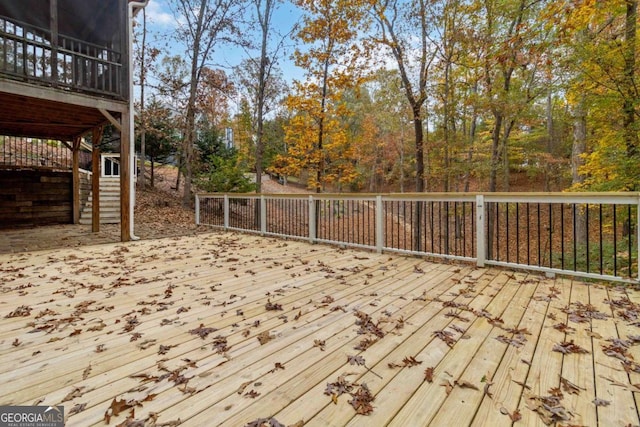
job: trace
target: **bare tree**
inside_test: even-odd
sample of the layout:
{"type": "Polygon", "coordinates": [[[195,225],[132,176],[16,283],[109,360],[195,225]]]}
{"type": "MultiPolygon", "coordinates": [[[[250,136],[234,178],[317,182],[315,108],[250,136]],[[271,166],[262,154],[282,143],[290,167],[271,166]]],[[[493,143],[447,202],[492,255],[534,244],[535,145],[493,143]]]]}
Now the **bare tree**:
{"type": "Polygon", "coordinates": [[[194,145],[196,134],[196,124],[198,88],[204,70],[212,59],[216,44],[223,41],[234,42],[239,39],[236,23],[242,10],[242,0],[172,0],[171,5],[179,25],[176,34],[177,38],[185,44],[190,67],[189,80],[189,94],[186,109],[186,116],[185,131],[183,143],[184,179],[183,205],[189,205],[191,201],[191,187],[193,175],[194,145]]]}

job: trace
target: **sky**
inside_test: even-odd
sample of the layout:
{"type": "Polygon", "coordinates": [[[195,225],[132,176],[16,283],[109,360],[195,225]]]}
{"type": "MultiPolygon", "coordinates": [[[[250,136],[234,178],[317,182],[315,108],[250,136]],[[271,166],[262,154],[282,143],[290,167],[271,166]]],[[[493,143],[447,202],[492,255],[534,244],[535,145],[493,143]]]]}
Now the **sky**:
{"type": "MultiPolygon", "coordinates": [[[[170,8],[167,0],[150,0],[146,8],[147,26],[150,33],[161,34],[170,34],[177,27],[177,22],[170,8]]],[[[230,74],[232,67],[238,64],[250,54],[243,49],[229,44],[216,49],[213,58],[216,65],[230,74]]],[[[301,13],[295,6],[288,2],[281,3],[274,13],[273,20],[274,28],[279,32],[285,34],[289,32],[294,24],[300,19],[301,13]]],[[[280,60],[279,65],[287,82],[291,82],[293,79],[302,80],[304,76],[304,71],[294,65],[290,57],[292,52],[291,45],[291,40],[288,41],[289,48],[280,60]]],[[[171,55],[178,55],[184,50],[176,41],[170,44],[171,55]]]]}

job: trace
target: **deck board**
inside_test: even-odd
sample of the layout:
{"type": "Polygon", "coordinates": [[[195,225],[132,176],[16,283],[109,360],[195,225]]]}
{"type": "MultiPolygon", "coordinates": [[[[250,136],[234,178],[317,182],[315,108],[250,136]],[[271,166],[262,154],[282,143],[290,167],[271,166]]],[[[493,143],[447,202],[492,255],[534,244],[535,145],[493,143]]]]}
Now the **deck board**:
{"type": "MultiPolygon", "coordinates": [[[[522,425],[544,425],[540,416],[526,405],[531,396],[547,396],[564,378],[579,386],[579,394],[564,393],[561,403],[571,418],[565,424],[586,425],[635,425],[639,424],[636,384],[640,383],[640,373],[625,372],[619,358],[607,356],[602,348],[611,341],[640,335],[640,328],[610,301],[640,303],[640,293],[630,287],[616,287],[499,269],[429,262],[424,259],[335,248],[328,246],[223,232],[126,243],[103,243],[62,249],[0,254],[0,369],[3,378],[0,405],[64,404],[68,426],[104,425],[113,400],[136,405],[109,419],[112,426],[128,418],[166,423],[179,420],[186,426],[218,425],[239,427],[260,418],[274,418],[287,426],[301,421],[310,426],[512,425],[510,414],[520,413],[522,425]],[[365,383],[375,398],[370,415],[358,415],[350,404],[349,392],[333,398],[324,391],[342,375],[354,390],[365,383]],[[364,339],[356,313],[366,313],[385,335],[364,351],[354,348],[364,339]],[[589,304],[609,317],[573,323],[566,312],[578,303],[589,304]],[[570,340],[589,351],[585,354],[562,354],[552,349],[559,343],[570,340]],[[525,331],[521,346],[497,340],[515,337],[517,331],[525,331]],[[451,347],[435,334],[437,330],[452,332],[451,347]],[[199,327],[214,328],[203,338],[192,332],[199,327]],[[362,356],[366,366],[348,363],[355,356],[362,356]],[[561,331],[553,327],[563,322],[576,330],[561,331]],[[433,368],[433,382],[425,381],[426,368],[433,368]],[[422,363],[413,366],[402,363],[409,356],[422,363]],[[595,397],[609,401],[609,406],[595,406],[595,397]],[[263,334],[273,338],[262,344],[257,338],[263,334]]],[[[627,350],[628,359],[640,359],[640,347],[634,343],[627,350]]]]}

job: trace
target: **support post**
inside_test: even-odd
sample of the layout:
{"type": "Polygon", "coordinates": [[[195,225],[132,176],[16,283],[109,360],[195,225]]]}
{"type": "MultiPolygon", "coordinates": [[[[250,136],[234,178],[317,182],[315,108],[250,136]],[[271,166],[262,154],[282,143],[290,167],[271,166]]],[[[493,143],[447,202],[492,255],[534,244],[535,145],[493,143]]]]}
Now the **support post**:
{"type": "Polygon", "coordinates": [[[229,196],[225,194],[224,197],[224,207],[223,205],[224,213],[224,226],[225,230],[229,228],[229,217],[230,217],[229,213],[230,209],[229,196]]]}
{"type": "Polygon", "coordinates": [[[486,250],[485,221],[485,216],[484,195],[476,195],[476,223],[477,267],[484,267],[486,259],[486,250]]]}
{"type": "Polygon", "coordinates": [[[74,138],[72,149],[72,170],[73,204],[73,224],[78,224],[80,216],[80,189],[79,166],[79,152],[81,139],[80,135],[74,138]]]}
{"type": "Polygon", "coordinates": [[[126,242],[131,240],[130,219],[131,197],[130,193],[131,189],[131,157],[130,152],[131,138],[130,127],[125,124],[129,123],[132,111],[128,110],[122,113],[121,121],[123,125],[121,134],[120,157],[120,199],[121,241],[126,242]]]}
{"type": "Polygon", "coordinates": [[[93,129],[92,138],[92,181],[91,185],[92,189],[92,232],[96,233],[100,231],[100,188],[101,166],[100,150],[99,145],[101,141],[103,129],[102,127],[97,127],[93,129]]]}
{"type": "Polygon", "coordinates": [[[261,195],[259,200],[260,206],[260,226],[261,234],[263,235],[266,233],[267,229],[267,225],[266,204],[266,200],[264,195],[261,195]]]}
{"type": "Polygon", "coordinates": [[[384,245],[384,214],[382,196],[378,195],[376,198],[376,215],[375,219],[376,229],[376,249],[378,253],[382,253],[384,245]]]}
{"type": "Polygon", "coordinates": [[[314,243],[317,237],[316,232],[317,228],[316,227],[317,221],[315,201],[313,196],[309,196],[309,237],[310,243],[314,243]]]}
{"type": "Polygon", "coordinates": [[[195,199],[195,221],[196,225],[200,225],[200,199],[198,194],[196,192],[195,199]]]}

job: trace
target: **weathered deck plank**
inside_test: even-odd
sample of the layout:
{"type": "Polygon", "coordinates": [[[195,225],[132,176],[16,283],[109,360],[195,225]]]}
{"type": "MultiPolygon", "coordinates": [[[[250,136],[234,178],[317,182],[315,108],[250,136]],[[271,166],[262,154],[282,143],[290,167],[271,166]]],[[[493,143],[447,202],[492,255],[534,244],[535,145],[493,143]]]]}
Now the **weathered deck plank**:
{"type": "MultiPolygon", "coordinates": [[[[126,420],[182,421],[182,425],[243,426],[259,418],[274,417],[286,426],[303,420],[308,426],[457,425],[508,425],[518,409],[524,425],[543,425],[540,416],[525,405],[531,396],[545,396],[560,385],[561,376],[580,387],[577,395],[565,391],[560,403],[570,417],[566,424],[603,425],[636,425],[639,421],[635,388],[640,373],[624,371],[620,358],[607,356],[603,350],[611,338],[633,341],[640,328],[611,301],[629,301],[629,310],[639,308],[640,294],[631,288],[616,288],[495,269],[432,263],[416,258],[337,249],[327,246],[228,233],[214,233],[195,236],[0,255],[0,368],[4,381],[0,393],[0,404],[64,404],[69,426],[103,425],[114,400],[125,409],[119,414],[111,414],[110,426],[126,420]],[[375,398],[369,415],[356,415],[350,392],[333,398],[324,391],[343,374],[352,394],[364,383],[375,398]],[[365,313],[385,335],[365,350],[355,348],[364,338],[357,313],[365,313]],[[574,323],[566,311],[584,303],[609,316],[574,323]],[[552,349],[559,343],[572,340],[589,354],[563,354],[552,349]],[[452,332],[450,346],[434,333],[438,331],[452,332]],[[202,338],[193,332],[200,326],[212,329],[202,338]],[[262,333],[273,338],[262,345],[257,339],[262,333]],[[595,397],[611,402],[606,406],[595,406],[595,397]],[[507,344],[520,333],[522,345],[507,344]],[[433,368],[432,383],[425,377],[426,368],[433,368]],[[361,355],[366,365],[348,363],[361,355]],[[563,331],[556,326],[563,323],[576,329],[563,331]],[[421,363],[410,367],[410,357],[421,363]]],[[[628,359],[640,357],[640,347],[629,343],[628,359]]]]}

